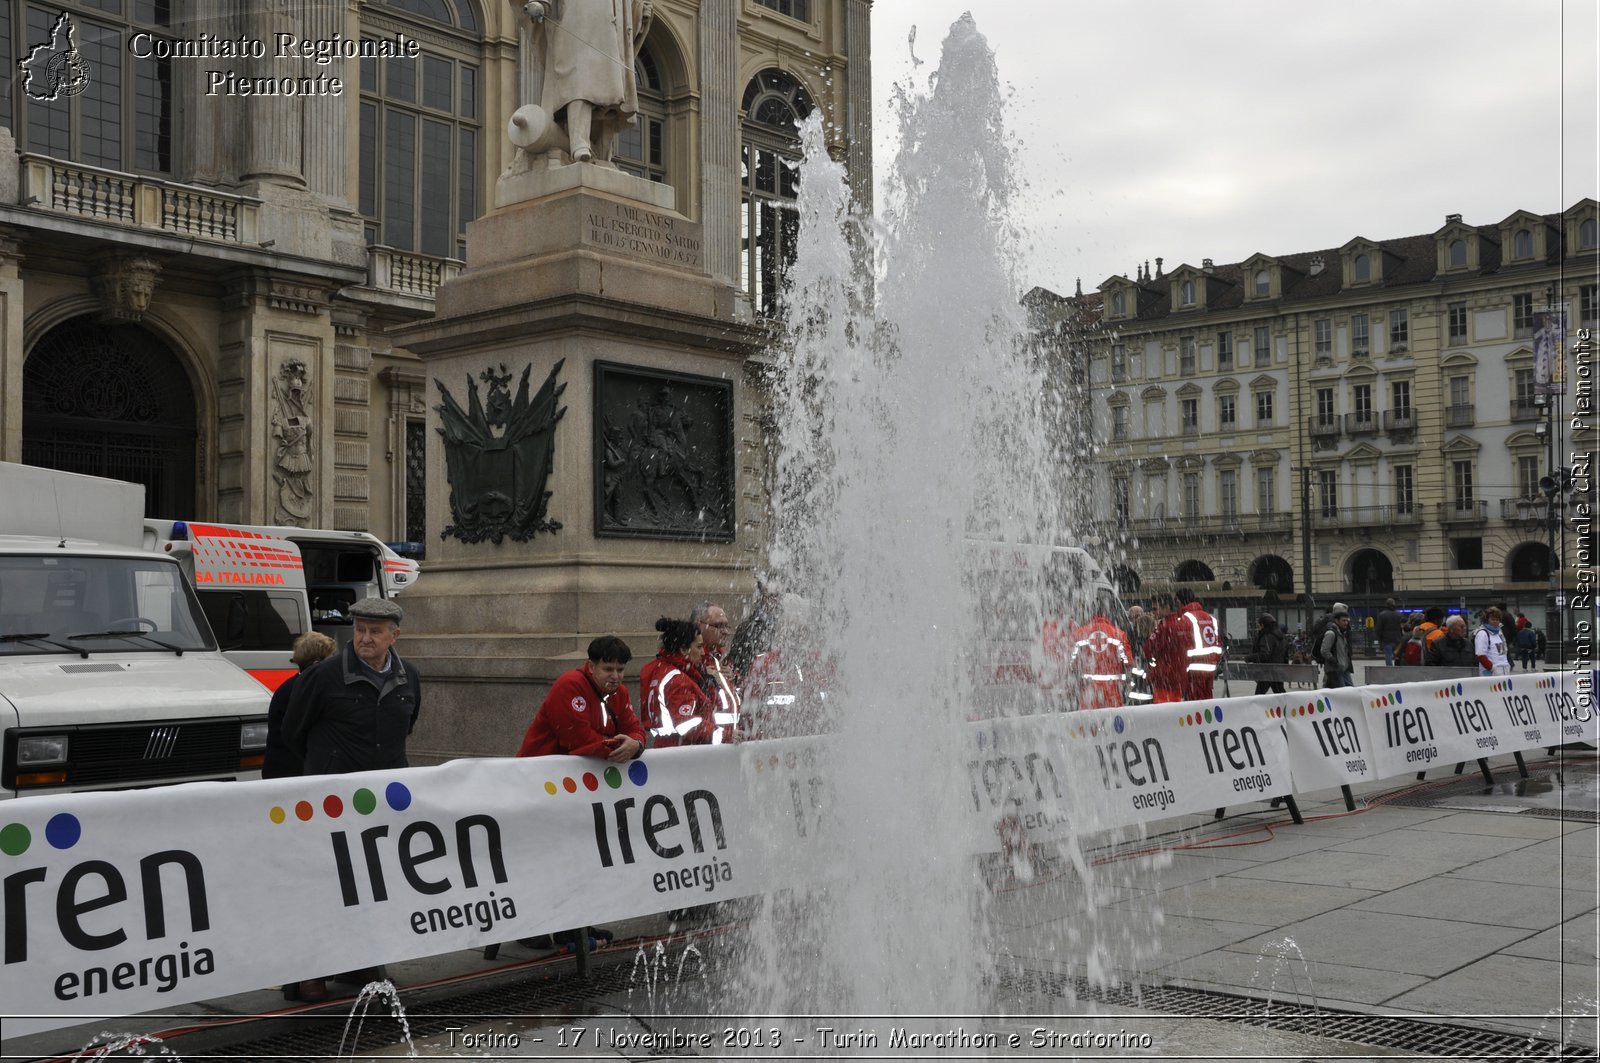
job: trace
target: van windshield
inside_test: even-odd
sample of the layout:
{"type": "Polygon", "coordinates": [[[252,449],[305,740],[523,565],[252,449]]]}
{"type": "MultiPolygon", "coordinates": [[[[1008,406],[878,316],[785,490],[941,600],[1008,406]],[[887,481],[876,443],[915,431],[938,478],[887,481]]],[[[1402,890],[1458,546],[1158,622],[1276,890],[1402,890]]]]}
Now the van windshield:
{"type": "Polygon", "coordinates": [[[216,649],[212,633],[177,564],[167,560],[73,555],[0,555],[0,655],[61,653],[66,651],[171,653],[176,650],[195,651],[216,649]]]}

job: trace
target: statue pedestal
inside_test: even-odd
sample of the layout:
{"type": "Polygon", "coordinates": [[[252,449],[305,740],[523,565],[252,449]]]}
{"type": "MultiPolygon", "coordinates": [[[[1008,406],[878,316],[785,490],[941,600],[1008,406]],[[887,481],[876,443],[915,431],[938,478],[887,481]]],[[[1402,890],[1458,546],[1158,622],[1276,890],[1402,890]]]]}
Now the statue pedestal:
{"type": "Polygon", "coordinates": [[[426,510],[427,552],[421,580],[401,599],[406,611],[401,653],[417,660],[426,684],[426,706],[410,745],[415,764],[472,754],[510,755],[555,676],[583,662],[588,641],[599,634],[619,634],[634,651],[629,676],[656,651],[655,618],[684,617],[695,602],[712,597],[739,616],[758,545],[748,528],[765,524],[758,462],[745,457],[760,446],[755,385],[745,367],[764,336],[760,326],[736,320],[736,292],[711,280],[703,265],[700,226],[672,209],[670,188],[589,164],[545,168],[502,177],[498,209],[469,225],[466,270],[437,289],[434,319],[394,331],[395,343],[420,355],[428,381],[426,510]]]}

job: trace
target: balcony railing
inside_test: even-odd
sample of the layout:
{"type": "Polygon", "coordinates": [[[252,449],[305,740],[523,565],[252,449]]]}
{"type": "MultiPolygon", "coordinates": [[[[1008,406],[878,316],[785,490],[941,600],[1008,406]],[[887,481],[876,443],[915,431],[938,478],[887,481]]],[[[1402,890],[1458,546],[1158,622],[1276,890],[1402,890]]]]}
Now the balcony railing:
{"type": "Polygon", "coordinates": [[[1543,496],[1526,496],[1519,498],[1499,499],[1500,518],[1505,521],[1533,525],[1545,524],[1549,516],[1549,504],[1543,496]]]}
{"type": "Polygon", "coordinates": [[[1349,527],[1383,527],[1415,524],[1420,522],[1420,514],[1414,504],[1387,504],[1367,506],[1347,507],[1341,510],[1343,525],[1349,527]]]}
{"type": "Polygon", "coordinates": [[[1537,421],[1543,418],[1546,409],[1544,405],[1535,403],[1531,399],[1527,400],[1513,400],[1510,411],[1512,422],[1518,422],[1537,421]]]}
{"type": "Polygon", "coordinates": [[[1265,532],[1285,531],[1290,527],[1291,521],[1290,515],[1286,513],[1268,512],[1255,515],[1255,526],[1258,531],[1265,532]]]}
{"type": "Polygon", "coordinates": [[[23,155],[23,202],[42,210],[227,244],[257,245],[260,200],[154,178],[91,167],[37,155],[23,155]]]}
{"type": "Polygon", "coordinates": [[[1412,408],[1401,410],[1384,412],[1382,416],[1384,431],[1391,434],[1410,433],[1415,431],[1415,414],[1412,408]]]}
{"type": "Polygon", "coordinates": [[[1333,507],[1315,509],[1312,514],[1313,526],[1319,529],[1336,529],[1347,525],[1348,521],[1346,512],[1333,507]]]}
{"type": "Polygon", "coordinates": [[[1341,430],[1339,421],[1335,418],[1325,420],[1315,417],[1308,422],[1310,436],[1314,439],[1330,438],[1337,439],[1341,430]]]}
{"type": "Polygon", "coordinates": [[[1465,524],[1486,522],[1488,518],[1488,500],[1458,500],[1451,502],[1437,503],[1440,522],[1446,524],[1465,524]]]}
{"type": "Polygon", "coordinates": [[[1187,421],[1182,424],[1181,429],[1182,435],[1186,437],[1194,437],[1200,434],[1198,422],[1187,421]]]}
{"type": "Polygon", "coordinates": [[[1462,405],[1451,405],[1446,408],[1446,427],[1467,427],[1475,425],[1475,406],[1467,403],[1462,405]]]}
{"type": "Polygon", "coordinates": [[[379,246],[368,247],[368,283],[370,287],[399,294],[431,299],[442,283],[460,274],[464,265],[460,260],[431,256],[379,246]]]}
{"type": "Polygon", "coordinates": [[[1345,433],[1351,436],[1376,433],[1378,429],[1378,422],[1374,413],[1370,411],[1345,414],[1345,433]]]}

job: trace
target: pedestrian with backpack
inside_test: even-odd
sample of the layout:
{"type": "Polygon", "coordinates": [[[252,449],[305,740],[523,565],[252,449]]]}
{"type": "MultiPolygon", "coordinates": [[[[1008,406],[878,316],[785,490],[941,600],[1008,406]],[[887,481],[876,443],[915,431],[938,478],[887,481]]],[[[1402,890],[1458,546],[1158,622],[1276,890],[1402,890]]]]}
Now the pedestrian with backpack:
{"type": "Polygon", "coordinates": [[[1351,620],[1348,606],[1344,603],[1335,603],[1331,612],[1332,624],[1323,631],[1320,642],[1316,644],[1314,655],[1324,667],[1323,687],[1338,688],[1353,686],[1351,653],[1349,635],[1351,620]]]}
{"type": "Polygon", "coordinates": [[[1484,676],[1508,676],[1511,670],[1506,645],[1506,640],[1500,625],[1503,613],[1499,608],[1491,606],[1485,611],[1483,623],[1473,638],[1475,654],[1484,676]]]}

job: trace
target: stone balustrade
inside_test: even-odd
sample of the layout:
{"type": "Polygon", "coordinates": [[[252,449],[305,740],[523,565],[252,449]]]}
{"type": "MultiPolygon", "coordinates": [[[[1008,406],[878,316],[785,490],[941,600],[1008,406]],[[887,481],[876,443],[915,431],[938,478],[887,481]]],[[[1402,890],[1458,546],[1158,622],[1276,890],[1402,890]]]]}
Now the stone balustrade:
{"type": "Polygon", "coordinates": [[[87,166],[39,155],[22,155],[22,199],[25,206],[114,224],[157,230],[175,235],[237,245],[258,244],[260,201],[250,197],[133,174],[87,166]]]}

